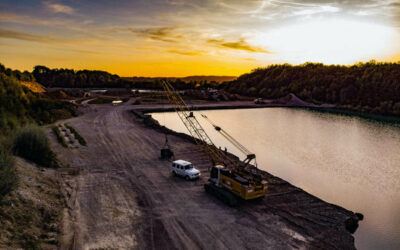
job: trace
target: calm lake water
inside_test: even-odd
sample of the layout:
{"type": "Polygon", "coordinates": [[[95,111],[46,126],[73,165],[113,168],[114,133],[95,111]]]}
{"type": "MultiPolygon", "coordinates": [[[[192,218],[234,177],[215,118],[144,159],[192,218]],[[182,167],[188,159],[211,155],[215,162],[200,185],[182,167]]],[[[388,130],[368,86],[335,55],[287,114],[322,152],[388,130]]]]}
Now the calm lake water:
{"type": "MultiPolygon", "coordinates": [[[[258,167],[282,178],[316,196],[328,202],[336,204],[356,212],[361,212],[365,217],[354,236],[357,249],[400,249],[400,128],[390,125],[367,121],[357,118],[325,114],[303,110],[279,108],[265,109],[200,111],[205,114],[216,124],[223,128],[249,149],[257,155],[258,167]]],[[[213,127],[195,111],[196,116],[217,146],[226,147],[230,151],[243,158],[243,155],[213,129],[213,127]]],[[[176,113],[156,113],[152,116],[162,124],[176,131],[188,133],[176,113]]]]}

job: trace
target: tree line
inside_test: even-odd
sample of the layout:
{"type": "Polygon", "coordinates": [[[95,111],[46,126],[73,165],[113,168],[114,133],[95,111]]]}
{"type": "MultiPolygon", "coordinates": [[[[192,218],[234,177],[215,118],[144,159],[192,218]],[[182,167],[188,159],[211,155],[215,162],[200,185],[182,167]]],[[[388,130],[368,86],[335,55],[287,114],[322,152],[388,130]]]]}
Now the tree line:
{"type": "Polygon", "coordinates": [[[326,65],[319,63],[310,63],[294,66],[289,64],[273,65],[263,68],[258,68],[247,74],[241,76],[236,80],[228,83],[224,83],[219,86],[229,92],[243,95],[266,98],[270,99],[282,97],[292,93],[307,101],[319,104],[324,103],[336,104],[340,107],[356,111],[377,114],[383,114],[400,115],[400,63],[378,63],[374,61],[364,63],[359,63],[351,66],[335,65],[326,65]]]}
{"type": "Polygon", "coordinates": [[[43,66],[35,66],[32,73],[37,82],[41,84],[46,87],[52,87],[75,88],[86,88],[109,87],[123,87],[127,81],[121,78],[117,75],[102,71],[81,70],[77,71],[70,69],[51,69],[47,67],[43,66]]]}
{"type": "Polygon", "coordinates": [[[15,78],[17,80],[21,81],[25,81],[30,82],[35,81],[35,79],[31,72],[25,71],[22,72],[18,70],[13,70],[9,68],[7,68],[2,64],[0,62],[0,72],[3,73],[8,76],[11,77],[15,78]]]}
{"type": "Polygon", "coordinates": [[[130,88],[147,89],[162,89],[162,85],[160,81],[164,80],[168,80],[175,89],[180,90],[194,89],[198,89],[217,88],[219,85],[219,83],[215,81],[199,80],[200,81],[193,80],[188,82],[178,78],[174,79],[168,79],[158,78],[153,80],[139,81],[130,82],[129,85],[130,88]]]}
{"type": "MultiPolygon", "coordinates": [[[[123,77],[103,71],[93,70],[95,71],[87,70],[82,70],[76,71],[72,69],[51,69],[45,66],[35,66],[32,74],[32,79],[35,79],[39,83],[46,87],[78,88],[128,88],[161,89],[162,85],[159,82],[165,78],[141,78],[123,77]]],[[[215,81],[197,80],[186,81],[183,79],[175,78],[173,79],[167,79],[175,88],[180,90],[187,89],[216,87],[219,83],[215,81]]]]}

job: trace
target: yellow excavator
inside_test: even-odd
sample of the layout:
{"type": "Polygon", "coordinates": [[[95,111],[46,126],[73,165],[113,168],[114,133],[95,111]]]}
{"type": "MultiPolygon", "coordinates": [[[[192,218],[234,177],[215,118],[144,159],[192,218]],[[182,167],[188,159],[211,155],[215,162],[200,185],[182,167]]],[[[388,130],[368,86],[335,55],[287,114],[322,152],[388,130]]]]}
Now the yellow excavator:
{"type": "Polygon", "coordinates": [[[179,117],[195,141],[209,157],[212,163],[209,180],[204,186],[206,192],[215,196],[224,202],[231,206],[235,206],[239,199],[248,200],[260,198],[264,197],[267,191],[267,182],[258,174],[255,154],[253,154],[224,130],[220,127],[216,125],[206,116],[202,115],[207,121],[211,123],[216,130],[242,152],[246,155],[246,159],[241,161],[229,154],[218,149],[200,124],[188,106],[179,94],[168,81],[164,80],[161,83],[169,101],[173,106],[179,117]],[[254,166],[250,163],[254,161],[254,166]]]}

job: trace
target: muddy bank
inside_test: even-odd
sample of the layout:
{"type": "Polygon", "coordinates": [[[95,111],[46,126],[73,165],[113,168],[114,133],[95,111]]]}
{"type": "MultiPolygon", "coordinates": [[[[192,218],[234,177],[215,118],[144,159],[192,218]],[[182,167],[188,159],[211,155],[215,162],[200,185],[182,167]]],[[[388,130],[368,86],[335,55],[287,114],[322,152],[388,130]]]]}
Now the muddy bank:
{"type": "MultiPolygon", "coordinates": [[[[304,106],[300,105],[288,104],[273,104],[269,103],[263,104],[254,104],[253,102],[245,101],[237,101],[235,102],[207,103],[208,104],[197,104],[189,105],[190,110],[196,111],[197,110],[218,110],[245,109],[268,108],[289,108],[306,110],[314,112],[327,113],[335,115],[344,116],[355,117],[375,122],[382,122],[388,124],[392,124],[398,126],[400,125],[400,117],[384,115],[380,115],[368,114],[339,108],[330,106],[304,106]]],[[[175,111],[172,106],[155,106],[151,107],[142,107],[144,113],[173,112],[175,111]]]]}
{"type": "MultiPolygon", "coordinates": [[[[199,110],[215,110],[238,109],[245,109],[266,108],[277,108],[281,107],[296,108],[306,108],[306,106],[299,106],[280,104],[255,104],[252,102],[245,102],[242,101],[238,102],[215,103],[207,104],[201,104],[189,105],[189,109],[194,111],[199,110]]],[[[141,107],[141,111],[144,113],[171,112],[175,111],[173,107],[169,105],[170,106],[145,107],[141,107]]],[[[315,110],[322,110],[326,108],[320,107],[314,107],[315,110]]]]}
{"type": "MultiPolygon", "coordinates": [[[[350,249],[354,248],[354,239],[352,235],[358,228],[359,221],[363,219],[363,215],[359,213],[355,213],[336,205],[328,203],[310,194],[299,188],[294,186],[278,177],[272,175],[265,171],[259,170],[264,178],[269,184],[269,191],[265,198],[261,201],[250,201],[248,206],[244,209],[252,213],[256,211],[257,213],[270,212],[278,216],[294,229],[293,237],[296,238],[296,231],[302,234],[310,235],[312,242],[311,247],[324,248],[341,248],[350,249]]],[[[156,120],[146,113],[154,112],[173,111],[173,108],[157,108],[131,110],[136,118],[142,121],[144,125],[165,134],[176,136],[184,139],[191,143],[195,143],[193,138],[186,134],[177,132],[160,125],[156,120]]],[[[238,105],[236,106],[217,106],[216,109],[245,108],[249,108],[249,106],[238,105]]],[[[215,106],[194,106],[192,110],[200,110],[215,109],[215,106]]],[[[259,107],[259,104],[254,107],[259,107]]]]}

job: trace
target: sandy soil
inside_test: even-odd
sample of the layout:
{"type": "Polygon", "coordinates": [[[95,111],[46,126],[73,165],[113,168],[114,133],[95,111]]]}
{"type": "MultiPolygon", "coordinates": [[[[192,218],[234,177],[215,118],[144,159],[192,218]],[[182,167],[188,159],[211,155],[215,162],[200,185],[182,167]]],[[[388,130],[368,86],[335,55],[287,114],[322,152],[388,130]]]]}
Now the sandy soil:
{"type": "Polygon", "coordinates": [[[61,220],[62,217],[60,212],[63,208],[64,204],[60,191],[60,186],[58,182],[58,170],[41,168],[21,158],[16,157],[16,166],[19,180],[17,188],[4,198],[0,203],[0,249],[57,249],[61,220]]]}
{"type": "Polygon", "coordinates": [[[156,108],[160,106],[144,105],[133,105],[129,102],[120,106],[104,105],[86,105],[83,110],[84,115],[66,121],[71,125],[85,138],[88,144],[86,147],[72,148],[63,148],[52,138],[54,148],[63,164],[80,169],[78,176],[65,174],[63,187],[68,207],[64,210],[64,225],[61,243],[61,249],[97,249],[102,248],[137,249],[291,249],[295,248],[354,249],[354,238],[345,228],[345,220],[356,217],[353,213],[337,206],[328,204],[281,180],[265,173],[265,177],[271,184],[271,191],[262,201],[243,202],[236,208],[229,207],[204,192],[203,185],[208,178],[209,160],[196,145],[181,137],[170,135],[169,141],[173,148],[176,157],[193,162],[197,168],[201,170],[202,178],[196,181],[186,181],[171,174],[170,163],[158,158],[165,139],[162,133],[145,125],[143,120],[132,115],[131,109],[156,108]]]}

